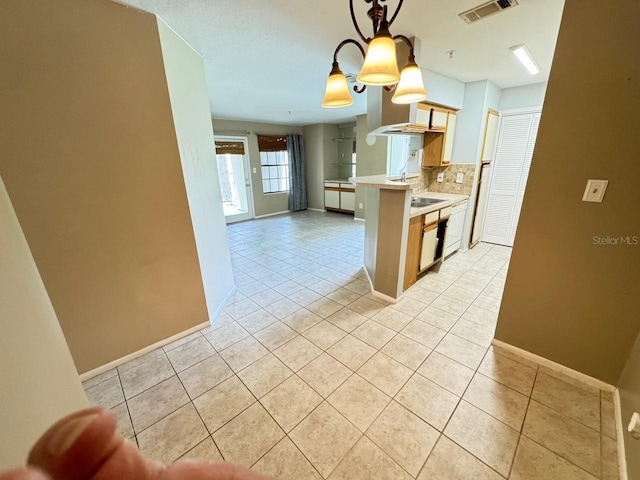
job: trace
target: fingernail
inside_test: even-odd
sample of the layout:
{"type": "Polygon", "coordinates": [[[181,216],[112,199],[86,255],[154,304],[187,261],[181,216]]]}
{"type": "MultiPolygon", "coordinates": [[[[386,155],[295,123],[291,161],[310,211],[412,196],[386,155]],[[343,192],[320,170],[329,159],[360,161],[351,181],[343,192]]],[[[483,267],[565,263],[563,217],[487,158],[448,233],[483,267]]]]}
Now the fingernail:
{"type": "Polygon", "coordinates": [[[52,455],[56,456],[60,455],[68,450],[99,414],[94,412],[92,413],[74,418],[63,425],[53,434],[47,443],[46,448],[52,455]]]}

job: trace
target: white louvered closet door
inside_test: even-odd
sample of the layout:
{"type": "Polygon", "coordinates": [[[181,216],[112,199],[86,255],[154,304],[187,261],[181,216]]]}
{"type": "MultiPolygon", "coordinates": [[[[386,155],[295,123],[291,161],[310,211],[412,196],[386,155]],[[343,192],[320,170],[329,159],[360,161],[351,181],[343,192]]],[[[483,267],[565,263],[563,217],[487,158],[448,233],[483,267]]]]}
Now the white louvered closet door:
{"type": "Polygon", "coordinates": [[[526,150],[524,164],[517,196],[509,237],[509,241],[508,245],[513,246],[514,241],[525,191],[530,169],[534,149],[540,122],[541,113],[534,113],[532,119],[532,123],[526,150]]]}
{"type": "Polygon", "coordinates": [[[482,240],[488,242],[512,246],[518,221],[534,148],[541,113],[527,113],[515,115],[504,115],[501,123],[496,154],[493,164],[493,172],[486,213],[484,230],[482,240]]]}

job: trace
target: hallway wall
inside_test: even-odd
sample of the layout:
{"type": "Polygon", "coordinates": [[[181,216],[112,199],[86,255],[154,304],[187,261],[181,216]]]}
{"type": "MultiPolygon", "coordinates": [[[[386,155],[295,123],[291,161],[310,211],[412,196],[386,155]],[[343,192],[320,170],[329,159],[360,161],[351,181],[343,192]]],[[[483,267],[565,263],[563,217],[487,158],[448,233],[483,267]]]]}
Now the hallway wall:
{"type": "Polygon", "coordinates": [[[2,3],[4,11],[0,19],[0,64],[9,66],[0,77],[3,107],[0,111],[0,171],[80,374],[207,321],[208,312],[169,95],[156,16],[117,3],[103,0],[61,0],[54,2],[22,0],[2,3]]]}
{"type": "Polygon", "coordinates": [[[640,291],[637,267],[640,263],[640,245],[622,242],[619,238],[640,238],[640,211],[638,207],[637,186],[640,175],[640,144],[637,140],[637,113],[640,107],[640,65],[637,61],[637,31],[635,20],[640,13],[640,5],[634,0],[620,0],[614,9],[603,10],[596,3],[567,0],[565,6],[538,134],[496,332],[496,338],[616,386],[639,331],[640,291]],[[603,203],[582,202],[587,179],[609,179],[603,203]],[[587,35],[592,41],[584,43],[587,35]],[[598,97],[597,107],[592,101],[598,97]]]}

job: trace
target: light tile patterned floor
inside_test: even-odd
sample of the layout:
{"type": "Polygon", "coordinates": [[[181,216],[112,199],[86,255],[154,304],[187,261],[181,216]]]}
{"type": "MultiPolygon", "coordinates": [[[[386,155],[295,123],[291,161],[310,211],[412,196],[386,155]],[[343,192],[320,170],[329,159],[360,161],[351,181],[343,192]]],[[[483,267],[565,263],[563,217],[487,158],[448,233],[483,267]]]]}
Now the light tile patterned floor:
{"type": "Polygon", "coordinates": [[[92,403],[113,409],[121,420],[118,428],[150,457],[169,462],[185,456],[237,462],[281,479],[459,479],[609,479],[618,478],[612,397],[491,346],[511,249],[482,243],[469,252],[455,254],[411,288],[397,304],[390,305],[370,295],[362,265],[364,225],[343,214],[303,212],[228,226],[237,291],[214,325],[85,382],[85,388],[92,403]]]}

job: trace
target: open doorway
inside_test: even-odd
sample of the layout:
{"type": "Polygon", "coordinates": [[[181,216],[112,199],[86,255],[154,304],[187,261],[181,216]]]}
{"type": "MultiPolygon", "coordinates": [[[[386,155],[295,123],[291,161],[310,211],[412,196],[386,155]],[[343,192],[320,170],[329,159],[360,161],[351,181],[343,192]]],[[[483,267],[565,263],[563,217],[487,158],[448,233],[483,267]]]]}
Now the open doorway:
{"type": "Polygon", "coordinates": [[[251,187],[250,167],[247,152],[247,139],[243,137],[223,137],[215,136],[216,152],[216,162],[218,170],[222,196],[223,208],[227,224],[252,219],[253,215],[253,203],[251,187]]]}

